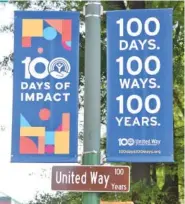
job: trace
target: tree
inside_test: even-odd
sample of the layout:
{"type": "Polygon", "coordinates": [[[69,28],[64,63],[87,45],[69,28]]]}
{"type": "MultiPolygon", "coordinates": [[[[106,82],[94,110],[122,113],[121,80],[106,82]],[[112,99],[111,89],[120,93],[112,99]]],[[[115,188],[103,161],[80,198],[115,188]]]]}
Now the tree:
{"type": "Polygon", "coordinates": [[[81,204],[82,202],[82,193],[62,193],[58,192],[54,195],[48,194],[40,194],[36,195],[35,200],[33,201],[31,201],[27,204],[70,204],[68,203],[73,204],[81,204]]]}

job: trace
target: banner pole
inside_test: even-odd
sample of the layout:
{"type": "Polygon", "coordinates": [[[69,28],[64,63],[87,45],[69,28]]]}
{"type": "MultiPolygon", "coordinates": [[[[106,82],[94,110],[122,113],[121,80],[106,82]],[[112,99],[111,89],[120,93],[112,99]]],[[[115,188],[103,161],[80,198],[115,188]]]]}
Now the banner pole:
{"type": "MultiPolygon", "coordinates": [[[[101,75],[100,71],[101,67],[101,40],[100,19],[102,12],[102,7],[99,1],[93,2],[95,1],[90,1],[85,4],[83,13],[85,16],[85,83],[84,106],[84,151],[83,155],[82,160],[83,165],[96,165],[100,164],[100,123],[101,125],[100,116],[100,97],[101,79],[101,75]]],[[[83,193],[82,204],[99,204],[100,202],[99,194],[92,192],[83,193]]]]}

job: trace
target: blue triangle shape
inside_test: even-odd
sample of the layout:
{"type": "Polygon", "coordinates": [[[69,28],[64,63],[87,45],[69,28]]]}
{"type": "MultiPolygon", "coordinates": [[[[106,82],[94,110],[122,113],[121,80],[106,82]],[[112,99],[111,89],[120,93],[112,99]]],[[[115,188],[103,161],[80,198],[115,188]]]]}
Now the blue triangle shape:
{"type": "Polygon", "coordinates": [[[29,123],[21,113],[20,115],[20,119],[21,127],[31,127],[31,125],[29,123]]]}
{"type": "Polygon", "coordinates": [[[33,142],[34,142],[37,147],[38,147],[38,142],[39,144],[38,137],[33,137],[29,136],[26,138],[28,138],[33,142]]]}

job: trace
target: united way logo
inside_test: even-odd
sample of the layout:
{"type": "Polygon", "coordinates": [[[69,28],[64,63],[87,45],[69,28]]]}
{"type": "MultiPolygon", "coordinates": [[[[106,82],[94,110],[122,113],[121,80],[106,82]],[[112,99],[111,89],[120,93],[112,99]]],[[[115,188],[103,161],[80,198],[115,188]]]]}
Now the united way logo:
{"type": "Polygon", "coordinates": [[[56,58],[54,59],[50,62],[48,70],[51,76],[53,76],[53,77],[58,79],[62,79],[66,77],[67,77],[70,72],[70,68],[71,70],[69,62],[65,59],[63,58],[56,58]]]}
{"type": "MultiPolygon", "coordinates": [[[[32,47],[32,39],[35,38],[43,38],[46,40],[50,41],[54,40],[59,34],[61,37],[61,44],[64,48],[66,50],[70,51],[72,46],[71,40],[72,38],[72,31],[71,33],[72,27],[72,20],[70,19],[23,19],[22,22],[22,47],[27,48],[28,48],[32,47]]],[[[43,47],[38,50],[40,53],[43,52],[43,47]]]]}

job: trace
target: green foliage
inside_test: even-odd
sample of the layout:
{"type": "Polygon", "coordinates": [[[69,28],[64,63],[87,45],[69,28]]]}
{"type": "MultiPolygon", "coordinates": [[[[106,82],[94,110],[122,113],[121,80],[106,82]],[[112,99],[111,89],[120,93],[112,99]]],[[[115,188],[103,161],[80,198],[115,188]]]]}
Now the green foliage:
{"type": "MultiPolygon", "coordinates": [[[[131,187],[131,192],[127,193],[100,193],[100,199],[103,201],[131,201],[133,196],[135,193],[139,194],[139,198],[137,199],[136,200],[135,204],[147,204],[151,203],[160,204],[166,204],[164,200],[161,198],[165,198],[168,194],[166,192],[162,192],[156,185],[150,186],[146,185],[146,181],[141,181],[134,184],[132,182],[131,187]]],[[[53,195],[49,194],[38,194],[33,201],[30,201],[29,204],[77,204],[81,204],[82,202],[82,193],[63,193],[57,192],[57,193],[53,195]]],[[[171,203],[176,204],[176,203],[171,202],[171,203]]]]}
{"type": "Polygon", "coordinates": [[[29,202],[28,204],[81,204],[82,202],[82,193],[63,193],[57,192],[57,193],[53,195],[51,194],[37,194],[34,200],[29,202]]]}
{"type": "Polygon", "coordinates": [[[164,165],[160,165],[160,167],[159,165],[156,172],[157,176],[157,186],[158,186],[161,191],[164,185],[165,181],[165,179],[164,181],[165,177],[165,169],[164,165]]]}

